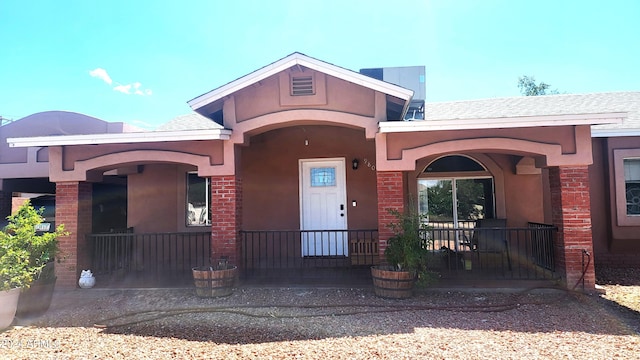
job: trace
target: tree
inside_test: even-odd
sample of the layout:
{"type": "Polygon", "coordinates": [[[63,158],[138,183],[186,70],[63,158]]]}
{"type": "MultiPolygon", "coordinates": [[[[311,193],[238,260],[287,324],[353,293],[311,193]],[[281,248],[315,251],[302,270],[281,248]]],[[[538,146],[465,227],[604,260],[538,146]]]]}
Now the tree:
{"type": "Polygon", "coordinates": [[[549,91],[550,85],[543,82],[536,84],[534,77],[527,76],[523,76],[518,78],[518,86],[522,95],[527,96],[536,96],[543,95],[560,94],[556,89],[550,90],[549,91]]]}

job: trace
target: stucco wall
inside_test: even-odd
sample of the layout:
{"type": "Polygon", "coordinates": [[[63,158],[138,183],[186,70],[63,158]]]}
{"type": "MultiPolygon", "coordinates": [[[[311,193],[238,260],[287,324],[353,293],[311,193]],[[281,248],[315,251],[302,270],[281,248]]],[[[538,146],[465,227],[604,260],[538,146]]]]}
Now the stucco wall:
{"type": "Polygon", "coordinates": [[[327,126],[306,126],[274,130],[252,137],[248,147],[241,147],[243,191],[243,228],[247,230],[282,229],[300,229],[298,160],[325,157],[345,157],[346,163],[347,201],[346,205],[348,225],[350,229],[360,229],[377,228],[376,195],[376,172],[364,162],[365,158],[371,161],[375,156],[374,142],[365,140],[364,131],[327,126]],[[360,160],[359,170],[352,170],[351,163],[354,157],[360,160]],[[352,200],[357,200],[357,207],[352,206],[352,200]],[[309,145],[304,145],[307,138],[309,145]]]}
{"type": "MultiPolygon", "coordinates": [[[[223,141],[213,140],[211,141],[192,141],[151,143],[139,144],[106,144],[98,146],[83,145],[79,146],[69,146],[65,147],[63,166],[64,170],[70,170],[74,169],[74,162],[95,158],[99,156],[110,154],[119,154],[120,158],[116,166],[111,166],[111,168],[116,168],[120,165],[128,164],[131,158],[126,151],[145,150],[159,150],[170,151],[189,154],[199,154],[209,156],[211,165],[223,164],[223,141]]],[[[162,157],[159,157],[158,161],[162,161],[162,157]]],[[[51,169],[53,171],[58,169],[51,169]]]]}
{"type": "Polygon", "coordinates": [[[514,227],[526,227],[528,222],[535,222],[544,223],[545,219],[544,212],[543,179],[541,175],[521,174],[515,174],[515,166],[520,157],[500,154],[491,154],[490,157],[503,169],[504,181],[504,185],[507,225],[514,227]]]}
{"type": "MultiPolygon", "coordinates": [[[[420,146],[453,140],[461,139],[488,138],[505,138],[523,140],[529,140],[549,144],[558,144],[562,146],[562,153],[567,154],[575,153],[576,149],[576,143],[573,127],[557,127],[552,129],[548,128],[525,128],[503,129],[474,130],[456,131],[436,131],[425,133],[393,133],[387,134],[387,159],[399,159],[402,155],[402,150],[407,149],[411,149],[420,146]]],[[[451,143],[451,151],[455,151],[455,143],[451,143]]]]}
{"type": "MultiPolygon", "coordinates": [[[[177,165],[151,164],[144,166],[143,172],[128,176],[128,227],[133,227],[136,233],[174,232],[180,230],[178,224],[178,215],[180,210],[184,215],[184,205],[178,206],[178,195],[182,192],[178,183],[179,178],[184,176],[186,170],[177,165]]],[[[184,199],[184,193],[181,198],[184,199]]]]}
{"type": "Polygon", "coordinates": [[[610,202],[609,185],[609,180],[607,170],[607,140],[604,138],[594,138],[592,143],[594,163],[589,168],[592,227],[593,241],[594,250],[596,254],[608,252],[609,243],[611,238],[609,234],[609,224],[611,217],[609,207],[610,202]]]}
{"type": "MultiPolygon", "coordinates": [[[[325,87],[319,87],[317,91],[323,91],[322,96],[318,96],[318,100],[309,104],[300,104],[307,108],[311,108],[340,111],[366,116],[374,116],[375,92],[370,89],[307,69],[306,71],[312,73],[316,76],[316,84],[325,80],[325,87]]],[[[293,108],[292,106],[282,105],[281,97],[289,95],[289,89],[280,89],[288,85],[288,81],[279,81],[281,76],[288,78],[288,72],[274,75],[240,91],[234,94],[236,122],[240,122],[263,115],[293,108]]],[[[314,96],[299,97],[299,100],[313,100],[314,96]]],[[[289,97],[294,103],[297,97],[289,97]]]]}
{"type": "Polygon", "coordinates": [[[593,146],[594,162],[589,168],[591,207],[591,217],[595,263],[619,267],[640,266],[640,226],[621,225],[618,218],[619,214],[626,214],[626,204],[618,204],[616,197],[618,190],[624,191],[623,173],[620,174],[621,179],[617,179],[615,171],[615,162],[619,160],[614,155],[616,151],[631,151],[640,156],[640,137],[619,137],[615,138],[594,138],[592,142],[593,146]]]}

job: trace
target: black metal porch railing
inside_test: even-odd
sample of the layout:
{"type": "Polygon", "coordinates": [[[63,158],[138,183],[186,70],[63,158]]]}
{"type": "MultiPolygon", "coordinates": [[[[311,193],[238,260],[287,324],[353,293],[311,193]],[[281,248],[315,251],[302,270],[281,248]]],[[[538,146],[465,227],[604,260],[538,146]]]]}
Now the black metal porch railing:
{"type": "Polygon", "coordinates": [[[97,275],[104,275],[118,279],[135,279],[154,282],[169,282],[173,280],[189,279],[191,275],[191,268],[209,264],[211,232],[184,232],[182,233],[149,233],[145,234],[123,233],[91,234],[87,236],[92,254],[92,270],[97,275]]]}
{"type": "Polygon", "coordinates": [[[378,245],[378,229],[366,229],[364,230],[278,230],[240,231],[241,239],[241,278],[247,283],[270,283],[293,284],[297,283],[312,284],[328,284],[343,283],[367,285],[371,283],[369,265],[379,264],[378,245]]]}
{"type": "Polygon", "coordinates": [[[439,272],[444,276],[472,277],[476,276],[512,279],[548,279],[554,277],[553,239],[556,228],[550,225],[529,222],[528,227],[515,228],[493,227],[487,228],[475,227],[433,227],[423,231],[422,236],[431,252],[430,267],[439,272]]]}
{"type": "MultiPolygon", "coordinates": [[[[346,268],[350,276],[361,271],[362,279],[368,276],[368,266],[380,263],[378,233],[376,229],[358,230],[284,230],[240,231],[241,238],[239,266],[244,280],[256,281],[276,279],[280,282],[315,279],[330,280],[344,277],[346,268]]],[[[550,225],[529,222],[528,227],[516,228],[493,227],[487,228],[469,226],[455,227],[451,224],[432,224],[421,234],[430,251],[430,267],[439,272],[443,278],[452,277],[463,279],[485,278],[508,279],[545,279],[554,278],[554,233],[557,229],[550,225]]],[[[88,243],[91,248],[92,258],[91,269],[99,276],[104,276],[121,284],[123,280],[132,280],[145,285],[184,284],[191,283],[191,267],[209,264],[211,232],[143,234],[126,233],[94,234],[88,235],[88,243]]]]}
{"type": "Polygon", "coordinates": [[[242,263],[242,268],[246,271],[272,269],[286,269],[332,267],[347,267],[357,265],[370,265],[377,264],[379,260],[378,251],[378,231],[374,229],[366,229],[364,230],[269,230],[241,231],[242,263]]]}

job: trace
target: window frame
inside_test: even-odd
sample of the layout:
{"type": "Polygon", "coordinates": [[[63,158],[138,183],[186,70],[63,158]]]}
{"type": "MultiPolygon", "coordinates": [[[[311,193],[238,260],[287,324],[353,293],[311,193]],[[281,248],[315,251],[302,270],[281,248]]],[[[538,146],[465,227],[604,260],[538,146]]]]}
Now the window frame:
{"type": "MultiPolygon", "coordinates": [[[[420,180],[452,180],[452,200],[453,204],[457,203],[456,185],[455,184],[458,180],[481,179],[490,179],[492,188],[492,214],[488,215],[494,218],[498,216],[497,188],[495,176],[491,173],[483,163],[475,158],[464,154],[451,154],[439,157],[430,161],[417,176],[416,186],[416,193],[418,193],[420,180]],[[482,170],[476,169],[469,170],[463,169],[455,169],[451,171],[428,171],[431,166],[439,161],[444,160],[449,157],[459,157],[466,158],[479,166],[482,170]]],[[[460,221],[457,214],[458,208],[453,209],[453,219],[456,224],[460,221]]],[[[418,211],[421,212],[420,203],[418,200],[418,211]]]]}
{"type": "Polygon", "coordinates": [[[616,220],[618,226],[640,226],[640,215],[631,215],[627,214],[626,183],[624,171],[624,159],[640,159],[640,149],[613,149],[613,165],[614,169],[613,174],[613,179],[615,195],[616,220]]]}
{"type": "Polygon", "coordinates": [[[185,190],[184,213],[184,223],[187,228],[202,227],[207,226],[211,226],[212,221],[211,212],[211,179],[208,177],[199,177],[196,171],[188,171],[185,175],[185,190]],[[194,175],[198,178],[204,180],[206,192],[205,199],[204,199],[207,216],[204,223],[196,222],[198,223],[190,223],[189,220],[190,211],[189,206],[190,205],[189,190],[190,183],[189,179],[190,175],[194,175]]]}

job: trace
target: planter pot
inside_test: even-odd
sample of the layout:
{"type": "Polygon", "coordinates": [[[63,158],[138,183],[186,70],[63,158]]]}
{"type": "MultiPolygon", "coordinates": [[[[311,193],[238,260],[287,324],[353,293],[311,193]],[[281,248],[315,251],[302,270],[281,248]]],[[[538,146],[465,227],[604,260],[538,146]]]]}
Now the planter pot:
{"type": "Polygon", "coordinates": [[[20,295],[16,312],[16,316],[21,317],[26,317],[42,315],[47,311],[51,303],[57,277],[35,280],[28,289],[23,289],[20,295]]]}
{"type": "Polygon", "coordinates": [[[231,295],[237,275],[237,266],[232,266],[227,269],[216,270],[211,267],[197,267],[192,269],[193,276],[196,289],[196,295],[200,297],[219,297],[231,295]]]}
{"type": "Polygon", "coordinates": [[[0,330],[4,329],[10,326],[14,319],[20,294],[20,288],[16,288],[10,290],[4,291],[0,291],[0,330]]]}
{"type": "Polygon", "coordinates": [[[46,312],[50,306],[55,285],[57,279],[54,270],[54,263],[50,262],[45,266],[40,274],[40,277],[32,283],[30,287],[26,289],[22,289],[19,299],[16,314],[17,317],[22,317],[37,316],[46,312]]]}
{"type": "Polygon", "coordinates": [[[413,294],[413,290],[416,279],[416,275],[414,272],[404,271],[395,271],[388,267],[372,266],[371,271],[375,295],[383,298],[404,299],[411,297],[413,294]]]}

